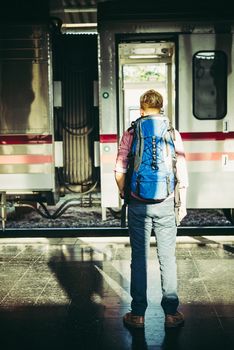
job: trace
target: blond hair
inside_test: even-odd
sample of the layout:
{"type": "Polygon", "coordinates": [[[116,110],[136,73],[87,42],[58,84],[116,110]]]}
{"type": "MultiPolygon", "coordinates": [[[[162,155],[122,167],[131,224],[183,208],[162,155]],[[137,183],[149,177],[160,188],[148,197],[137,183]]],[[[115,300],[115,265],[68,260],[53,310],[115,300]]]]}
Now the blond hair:
{"type": "Polygon", "coordinates": [[[163,99],[162,95],[158,92],[152,89],[147,91],[140,97],[140,107],[144,110],[151,108],[161,109],[163,106],[163,99]]]}

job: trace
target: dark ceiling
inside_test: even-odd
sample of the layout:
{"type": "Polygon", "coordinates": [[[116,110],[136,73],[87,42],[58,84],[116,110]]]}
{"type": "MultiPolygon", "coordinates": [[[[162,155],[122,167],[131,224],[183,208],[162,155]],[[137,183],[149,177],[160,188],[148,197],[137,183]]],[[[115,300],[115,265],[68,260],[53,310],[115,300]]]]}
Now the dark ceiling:
{"type": "Polygon", "coordinates": [[[64,24],[87,24],[85,23],[96,24],[97,22],[97,0],[50,0],[50,12],[51,16],[62,18],[61,19],[64,24]]]}
{"type": "MultiPolygon", "coordinates": [[[[58,18],[63,22],[62,31],[66,32],[89,33],[97,33],[97,8],[99,3],[106,2],[107,0],[50,0],[50,9],[49,9],[51,18],[52,17],[58,18]]],[[[110,1],[116,1],[118,0],[108,0],[110,1]]],[[[117,2],[122,2],[120,0],[117,2]]]]}
{"type": "MultiPolygon", "coordinates": [[[[74,30],[88,32],[93,32],[97,31],[97,7],[99,3],[107,1],[105,0],[5,0],[0,2],[0,25],[10,21],[12,23],[26,21],[39,21],[50,17],[58,19],[62,22],[64,28],[70,28],[74,30]]],[[[112,2],[116,0],[108,0],[112,2]]]]}
{"type": "Polygon", "coordinates": [[[164,0],[160,2],[156,0],[78,0],[48,0],[50,3],[50,15],[52,16],[59,17],[66,26],[81,28],[86,26],[91,28],[97,26],[97,14],[103,18],[107,17],[110,20],[114,20],[118,18],[127,19],[139,19],[140,17],[145,19],[154,18],[158,20],[162,20],[166,19],[176,20],[180,19],[187,20],[195,18],[198,20],[209,19],[219,21],[217,22],[227,19],[234,20],[234,12],[230,8],[229,0],[222,0],[222,2],[218,2],[213,0],[194,0],[190,1],[186,0],[164,0]]]}
{"type": "Polygon", "coordinates": [[[0,5],[0,22],[10,21],[35,20],[47,17],[53,17],[59,19],[62,23],[65,30],[67,29],[84,32],[97,32],[97,17],[112,20],[119,18],[124,19],[137,19],[141,18],[146,20],[152,18],[159,20],[167,19],[176,20],[180,18],[188,20],[192,18],[201,19],[213,19],[222,21],[224,19],[234,19],[234,12],[230,10],[230,6],[225,6],[229,0],[222,0],[222,2],[215,2],[212,0],[196,0],[192,1],[184,0],[165,0],[161,2],[150,0],[135,1],[131,0],[3,0],[0,5]]]}

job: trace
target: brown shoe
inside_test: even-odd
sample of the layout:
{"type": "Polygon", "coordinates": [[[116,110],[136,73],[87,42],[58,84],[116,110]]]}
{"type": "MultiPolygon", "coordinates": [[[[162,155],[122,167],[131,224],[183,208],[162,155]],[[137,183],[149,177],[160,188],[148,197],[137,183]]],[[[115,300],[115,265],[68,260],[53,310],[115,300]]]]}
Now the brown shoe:
{"type": "Polygon", "coordinates": [[[180,312],[177,311],[174,315],[170,315],[170,314],[165,315],[165,328],[173,328],[181,326],[184,324],[184,315],[180,312]]]}
{"type": "Polygon", "coordinates": [[[143,328],[144,326],[144,316],[138,316],[134,315],[130,312],[124,315],[123,320],[124,324],[127,326],[135,328],[143,328]]]}

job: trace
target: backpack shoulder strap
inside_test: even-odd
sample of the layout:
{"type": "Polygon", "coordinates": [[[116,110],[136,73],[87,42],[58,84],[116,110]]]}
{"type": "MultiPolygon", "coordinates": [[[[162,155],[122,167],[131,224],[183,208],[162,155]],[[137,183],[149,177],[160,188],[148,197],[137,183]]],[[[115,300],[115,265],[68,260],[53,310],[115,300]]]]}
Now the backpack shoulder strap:
{"type": "Polygon", "coordinates": [[[132,124],[127,130],[128,132],[132,132],[134,130],[134,126],[132,124]]]}
{"type": "MultiPolygon", "coordinates": [[[[177,226],[179,223],[179,209],[181,205],[180,195],[179,184],[180,184],[177,173],[177,168],[176,164],[177,160],[177,156],[176,151],[174,153],[173,168],[175,179],[174,199],[175,205],[175,210],[176,220],[177,226]]],[[[172,141],[173,141],[174,146],[175,148],[175,142],[176,138],[175,134],[175,130],[171,124],[170,122],[169,128],[171,129],[167,130],[170,132],[172,141]]]]}
{"type": "Polygon", "coordinates": [[[175,134],[175,130],[174,127],[173,127],[171,122],[169,122],[169,125],[168,130],[170,133],[172,137],[173,143],[176,139],[175,134]]]}
{"type": "Polygon", "coordinates": [[[140,116],[139,118],[138,118],[134,121],[131,122],[131,126],[126,130],[129,132],[134,131],[136,128],[137,124],[141,118],[140,116]]]}
{"type": "Polygon", "coordinates": [[[124,201],[125,205],[129,203],[130,195],[130,189],[131,177],[133,172],[134,164],[134,158],[133,154],[132,147],[134,140],[134,135],[136,127],[136,121],[134,121],[130,124],[132,125],[126,130],[131,134],[133,134],[133,137],[131,146],[130,150],[128,154],[128,166],[125,178],[124,193],[124,201]]]}

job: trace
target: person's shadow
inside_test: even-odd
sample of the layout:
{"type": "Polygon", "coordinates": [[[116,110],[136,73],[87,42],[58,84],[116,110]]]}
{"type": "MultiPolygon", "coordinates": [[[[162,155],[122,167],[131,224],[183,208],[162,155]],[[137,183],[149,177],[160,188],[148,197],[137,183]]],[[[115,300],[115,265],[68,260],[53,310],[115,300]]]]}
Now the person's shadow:
{"type": "Polygon", "coordinates": [[[178,328],[170,329],[169,329],[165,331],[165,335],[164,340],[162,346],[162,350],[179,350],[180,346],[179,345],[179,338],[181,331],[184,328],[182,327],[176,327],[178,328]]]}
{"type": "Polygon", "coordinates": [[[60,286],[66,293],[70,301],[67,307],[67,311],[66,316],[63,321],[63,326],[60,333],[60,345],[69,344],[70,348],[79,345],[80,350],[87,349],[96,349],[101,340],[103,314],[104,312],[104,306],[100,301],[102,297],[103,289],[103,282],[102,277],[95,267],[96,264],[101,264],[101,262],[83,261],[77,261],[77,258],[72,256],[72,251],[70,251],[68,259],[61,252],[61,256],[53,257],[49,261],[48,266],[56,277],[59,282],[60,286]]]}
{"type": "Polygon", "coordinates": [[[133,329],[127,328],[129,331],[132,337],[132,344],[131,349],[134,350],[147,350],[148,348],[148,346],[146,340],[145,334],[145,330],[144,328],[140,329],[133,329]]]}

